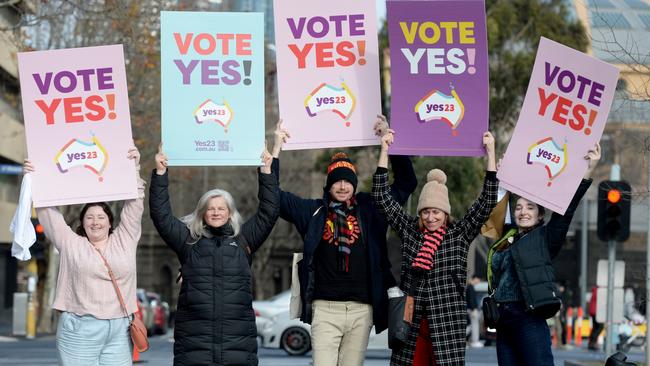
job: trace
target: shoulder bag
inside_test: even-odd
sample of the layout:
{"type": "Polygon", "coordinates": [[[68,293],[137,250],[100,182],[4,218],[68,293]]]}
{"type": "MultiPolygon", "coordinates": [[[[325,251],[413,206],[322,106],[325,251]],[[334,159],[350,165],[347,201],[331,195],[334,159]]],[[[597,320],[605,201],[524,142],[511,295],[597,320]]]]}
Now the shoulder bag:
{"type": "MultiPolygon", "coordinates": [[[[143,322],[139,317],[134,315],[132,319],[130,320],[129,329],[132,341],[135,348],[140,352],[144,352],[148,350],[149,346],[147,335],[147,330],[143,322]]],[[[97,248],[93,246],[102,259],[107,269],[113,285],[116,292],[122,308],[127,318],[130,318],[127,309],[116,280],[113,272],[106,259],[97,248]]]]}

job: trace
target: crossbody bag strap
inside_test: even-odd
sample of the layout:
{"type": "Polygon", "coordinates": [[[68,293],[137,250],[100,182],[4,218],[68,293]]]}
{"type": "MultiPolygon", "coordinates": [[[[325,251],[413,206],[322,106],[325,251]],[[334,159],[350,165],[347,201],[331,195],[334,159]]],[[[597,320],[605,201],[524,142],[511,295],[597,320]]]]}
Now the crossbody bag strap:
{"type": "Polygon", "coordinates": [[[102,259],[107,269],[112,282],[114,288],[116,292],[122,308],[122,309],[128,319],[129,315],[124,301],[120,290],[116,280],[113,272],[106,259],[100,251],[93,244],[93,248],[97,252],[102,259]]]}

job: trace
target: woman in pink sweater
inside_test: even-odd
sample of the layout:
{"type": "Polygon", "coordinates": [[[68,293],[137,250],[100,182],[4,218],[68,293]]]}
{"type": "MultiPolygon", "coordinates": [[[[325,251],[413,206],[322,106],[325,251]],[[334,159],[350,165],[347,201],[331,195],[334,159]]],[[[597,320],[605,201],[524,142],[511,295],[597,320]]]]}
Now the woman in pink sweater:
{"type": "MultiPolygon", "coordinates": [[[[46,234],[60,253],[60,265],[53,308],[61,312],[57,332],[57,348],[60,364],[64,366],[105,365],[131,365],[131,348],[128,328],[130,316],[137,311],[136,296],[136,249],[141,233],[141,219],[143,211],[144,188],[145,182],[139,175],[139,151],[134,147],[128,150],[128,158],[133,159],[137,172],[138,195],[136,199],[124,201],[119,224],[115,227],[113,214],[108,204],[103,202],[84,204],[79,216],[80,225],[74,230],[66,223],[63,216],[56,207],[46,207],[35,209],[46,234]],[[128,316],[123,311],[105,264],[97,251],[105,257],[115,276],[126,305],[128,316]]],[[[34,171],[34,166],[26,159],[23,170],[26,174],[34,171]]]]}

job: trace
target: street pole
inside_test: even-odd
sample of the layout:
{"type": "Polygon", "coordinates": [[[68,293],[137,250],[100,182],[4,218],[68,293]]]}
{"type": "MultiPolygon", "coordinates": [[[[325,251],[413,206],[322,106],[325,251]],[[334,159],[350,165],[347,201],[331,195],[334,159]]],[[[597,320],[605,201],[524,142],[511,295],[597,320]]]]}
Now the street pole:
{"type": "MultiPolygon", "coordinates": [[[[588,241],[588,216],[589,202],[588,198],[583,200],[582,221],[581,229],[582,231],[581,239],[580,276],[579,280],[580,300],[580,306],[583,310],[583,314],[587,314],[585,294],[587,293],[587,263],[588,247],[587,249],[588,241]]],[[[582,321],[582,318],[577,321],[582,321]]]]}
{"type": "MultiPolygon", "coordinates": [[[[646,326],[650,318],[650,306],[648,306],[648,302],[650,299],[650,213],[649,211],[648,216],[647,240],[646,247],[646,252],[647,256],[646,261],[646,272],[647,270],[646,279],[646,295],[644,300],[646,307],[646,326]]],[[[650,338],[650,327],[646,327],[645,363],[646,365],[650,365],[650,353],[648,349],[648,341],[650,338]]],[[[648,194],[650,194],[650,160],[649,158],[648,173],[648,194]]]]}
{"type": "Polygon", "coordinates": [[[613,326],[613,303],[614,281],[616,250],[616,242],[613,240],[608,240],[608,268],[607,299],[607,305],[606,328],[606,335],[605,354],[607,358],[612,354],[613,348],[613,339],[614,335],[613,326]]]}

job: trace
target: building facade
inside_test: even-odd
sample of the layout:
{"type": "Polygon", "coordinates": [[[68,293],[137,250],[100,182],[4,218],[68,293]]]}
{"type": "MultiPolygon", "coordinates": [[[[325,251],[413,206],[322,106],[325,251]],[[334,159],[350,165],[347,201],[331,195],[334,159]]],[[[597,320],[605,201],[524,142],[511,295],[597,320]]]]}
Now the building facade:
{"type": "MultiPolygon", "coordinates": [[[[13,293],[17,290],[18,275],[18,263],[11,255],[11,248],[12,237],[9,231],[9,225],[15,211],[20,188],[21,176],[8,169],[22,163],[26,156],[25,135],[20,105],[20,93],[18,77],[17,52],[16,42],[11,32],[5,31],[0,33],[0,166],[4,167],[0,171],[0,323],[10,322],[11,316],[11,309],[13,305],[13,293]]],[[[20,12],[14,8],[4,5],[0,10],[0,28],[11,28],[20,21],[20,12]]]]}

